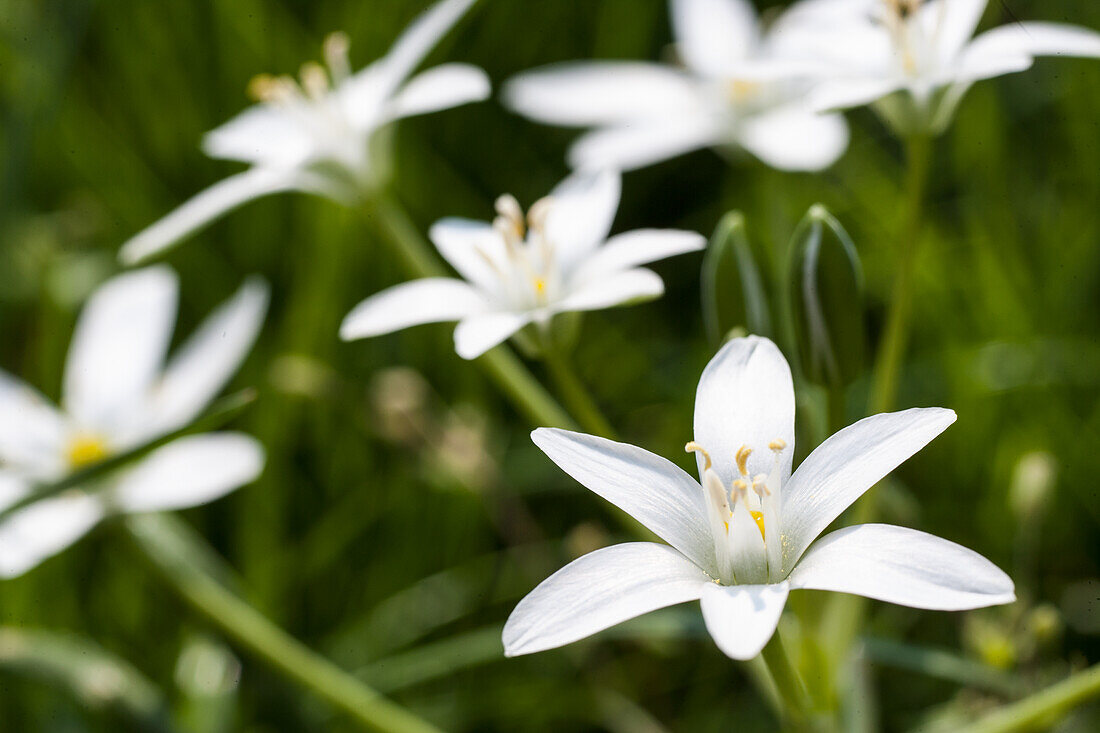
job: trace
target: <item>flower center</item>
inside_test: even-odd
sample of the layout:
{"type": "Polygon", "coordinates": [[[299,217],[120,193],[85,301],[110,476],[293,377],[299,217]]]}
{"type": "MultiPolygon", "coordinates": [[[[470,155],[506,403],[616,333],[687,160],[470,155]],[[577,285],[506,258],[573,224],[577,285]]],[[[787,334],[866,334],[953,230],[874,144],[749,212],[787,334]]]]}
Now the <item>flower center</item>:
{"type": "Polygon", "coordinates": [[[479,250],[482,256],[491,266],[501,283],[503,291],[520,306],[544,307],[550,301],[557,284],[557,267],[552,244],[545,234],[546,219],[552,202],[548,196],[535,202],[525,215],[517,200],[512,195],[503,195],[496,200],[497,215],[492,224],[504,243],[505,263],[499,263],[487,252],[479,250]]]}
{"type": "Polygon", "coordinates": [[[97,435],[89,433],[81,433],[73,437],[69,442],[66,453],[66,457],[69,465],[72,469],[80,469],[99,462],[108,457],[110,452],[105,440],[97,435]]]}
{"type": "Polygon", "coordinates": [[[743,104],[749,101],[756,95],[761,85],[757,82],[738,79],[734,79],[727,82],[726,87],[728,96],[733,103],[738,105],[743,104]]]}
{"type": "Polygon", "coordinates": [[[773,544],[780,541],[779,493],[781,488],[780,457],[787,444],[782,440],[774,440],[767,445],[774,455],[774,464],[770,473],[751,475],[749,463],[754,449],[744,444],[733,456],[737,475],[727,488],[714,468],[710,453],[695,441],[684,446],[686,451],[701,454],[704,463],[701,479],[708,516],[716,552],[716,577],[724,582],[755,583],[769,576],[768,558],[769,538],[773,544]],[[759,540],[753,536],[759,531],[759,540]]]}

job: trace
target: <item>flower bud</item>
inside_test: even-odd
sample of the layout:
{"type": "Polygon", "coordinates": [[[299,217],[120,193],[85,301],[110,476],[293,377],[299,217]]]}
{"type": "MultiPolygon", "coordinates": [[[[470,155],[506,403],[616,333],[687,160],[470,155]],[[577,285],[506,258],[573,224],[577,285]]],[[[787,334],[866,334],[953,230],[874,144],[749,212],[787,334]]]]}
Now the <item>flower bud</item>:
{"type": "Polygon", "coordinates": [[[702,267],[701,285],[703,317],[708,337],[714,344],[722,343],[733,329],[744,326],[749,333],[772,337],[772,324],[764,286],[745,230],[744,215],[732,210],[721,219],[710,240],[702,267]]]}
{"type": "Polygon", "coordinates": [[[1042,511],[1047,503],[1057,479],[1058,467],[1054,456],[1044,451],[1032,451],[1021,456],[1014,467],[1009,490],[1009,503],[1016,517],[1023,521],[1029,521],[1042,511]]]}
{"type": "Polygon", "coordinates": [[[806,377],[815,383],[832,387],[842,387],[864,370],[865,338],[862,301],[862,275],[860,261],[853,243],[839,222],[821,204],[811,207],[796,229],[791,239],[788,290],[790,311],[803,371],[806,377]]]}

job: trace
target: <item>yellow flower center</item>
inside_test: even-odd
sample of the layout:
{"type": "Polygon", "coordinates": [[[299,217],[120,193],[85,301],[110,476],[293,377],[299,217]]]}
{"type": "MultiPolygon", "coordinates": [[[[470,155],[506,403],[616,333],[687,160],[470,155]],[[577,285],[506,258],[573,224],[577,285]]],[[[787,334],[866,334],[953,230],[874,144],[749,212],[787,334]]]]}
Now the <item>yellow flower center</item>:
{"type": "Polygon", "coordinates": [[[83,468],[99,462],[108,457],[109,451],[106,442],[98,436],[93,434],[80,434],[71,439],[67,451],[67,457],[70,467],[76,469],[83,468]]]}
{"type": "Polygon", "coordinates": [[[741,103],[746,101],[755,95],[761,84],[757,82],[742,80],[732,80],[727,83],[727,92],[731,100],[735,103],[741,103]]]}
{"type": "Polygon", "coordinates": [[[756,523],[761,534],[762,538],[766,540],[764,517],[762,511],[750,511],[750,514],[756,523]]]}

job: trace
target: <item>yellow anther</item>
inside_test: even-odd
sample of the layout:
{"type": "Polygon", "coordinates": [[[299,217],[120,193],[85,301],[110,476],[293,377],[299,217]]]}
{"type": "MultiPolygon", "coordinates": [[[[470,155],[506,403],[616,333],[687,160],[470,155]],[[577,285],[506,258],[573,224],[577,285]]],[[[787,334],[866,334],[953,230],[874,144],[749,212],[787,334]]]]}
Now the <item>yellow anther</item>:
{"type": "Polygon", "coordinates": [[[329,91],[329,82],[328,77],[323,67],[318,62],[310,61],[303,64],[300,69],[299,75],[301,82],[301,87],[310,98],[315,99],[320,99],[329,91]]]}
{"type": "Polygon", "coordinates": [[[696,452],[700,453],[704,458],[705,464],[703,469],[708,470],[712,467],[712,462],[708,452],[704,449],[696,441],[690,441],[685,446],[685,452],[691,453],[696,452]]]}
{"type": "Polygon", "coordinates": [[[340,30],[329,34],[324,40],[322,48],[326,65],[328,66],[334,82],[342,81],[350,75],[350,66],[348,60],[348,53],[350,42],[348,35],[340,30]]]}
{"type": "Polygon", "coordinates": [[[258,102],[264,102],[271,101],[274,96],[274,91],[277,83],[271,74],[263,73],[255,76],[251,79],[247,87],[247,95],[254,100],[258,102]]]}
{"type": "Polygon", "coordinates": [[[97,436],[90,434],[80,434],[71,439],[67,451],[67,457],[69,464],[72,468],[82,468],[99,462],[108,457],[109,451],[105,441],[97,436]]]}
{"type": "Polygon", "coordinates": [[[756,523],[761,534],[762,538],[766,540],[765,533],[765,526],[763,513],[759,511],[750,511],[750,514],[756,523]]]}
{"type": "Polygon", "coordinates": [[[752,452],[752,449],[743,445],[738,450],[735,457],[736,462],[739,472],[742,476],[748,476],[747,461],[752,452]]]}
{"type": "Polygon", "coordinates": [[[747,482],[742,479],[733,480],[731,487],[734,501],[738,498],[745,500],[749,486],[747,482]]]}
{"type": "Polygon", "coordinates": [[[772,441],[768,445],[769,449],[776,452],[779,452],[783,450],[787,447],[787,443],[781,439],[777,439],[772,441]]]}

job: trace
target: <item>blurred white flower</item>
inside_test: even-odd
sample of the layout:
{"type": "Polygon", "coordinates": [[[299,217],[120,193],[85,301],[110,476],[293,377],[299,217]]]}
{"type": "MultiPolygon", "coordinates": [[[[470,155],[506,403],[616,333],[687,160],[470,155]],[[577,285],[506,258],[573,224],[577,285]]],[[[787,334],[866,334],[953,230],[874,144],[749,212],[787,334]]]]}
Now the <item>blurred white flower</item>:
{"type": "Polygon", "coordinates": [[[789,367],[777,347],[766,339],[751,337],[731,341],[715,356],[702,375],[697,392],[693,440],[686,448],[696,453],[701,483],[668,461],[633,446],[564,430],[540,428],[533,433],[534,442],[560,467],[585,486],[627,512],[669,544],[637,542],[611,546],[585,555],[548,578],[517,605],[502,632],[506,654],[512,656],[561,646],[641,614],[670,605],[699,599],[707,628],[721,650],[732,658],[749,659],[759,653],[774,631],[790,589],[834,590],[925,609],[960,610],[1012,602],[1015,590],[1011,579],[982,556],[939,537],[897,526],[868,524],[838,530],[813,543],[819,534],[869,488],[955,421],[952,410],[930,408],[875,415],[845,428],[817,447],[792,474],[795,403],[789,367]]]}
{"type": "Polygon", "coordinates": [[[670,0],[672,24],[682,68],[649,63],[621,61],[573,62],[525,72],[510,80],[504,90],[506,104],[525,116],[551,124],[596,128],[576,140],[568,155],[573,167],[634,169],[704,147],[739,146],[774,168],[786,170],[820,170],[832,164],[847,147],[848,130],[841,116],[815,113],[805,105],[804,95],[815,72],[813,66],[782,57],[761,27],[749,0],[670,0]]]}
{"type": "Polygon", "coordinates": [[[436,222],[429,235],[441,254],[465,280],[441,277],[425,278],[394,286],[359,303],[344,320],[340,333],[345,341],[383,334],[422,323],[459,321],[454,336],[457,353],[465,359],[475,358],[531,323],[545,325],[558,313],[601,309],[662,295],[663,283],[658,275],[640,265],[705,247],[705,239],[697,233],[677,230],[642,229],[607,237],[621,197],[619,174],[605,171],[597,173],[577,173],[560,183],[549,196],[534,203],[525,217],[516,199],[502,195],[495,204],[499,216],[491,223],[452,218],[436,222]]]}
{"type": "Polygon", "coordinates": [[[949,122],[958,103],[973,82],[1027,69],[1038,55],[1100,57],[1100,34],[1082,27],[1044,22],[1014,22],[972,37],[986,7],[988,0],[803,0],[794,4],[775,26],[774,39],[784,54],[818,64],[823,78],[829,80],[815,88],[810,98],[815,109],[826,110],[858,106],[882,100],[877,109],[903,133],[941,131],[949,122]],[[896,91],[906,94],[891,98],[896,91]]]}
{"type": "Polygon", "coordinates": [[[320,194],[346,203],[356,200],[371,184],[370,140],[376,130],[398,119],[448,108],[488,98],[491,84],[482,69],[464,64],[442,64],[405,81],[422,59],[469,8],[475,0],[442,0],[413,21],[384,57],[352,75],[347,58],[348,38],[340,33],[330,35],[323,46],[327,68],[313,62],[303,65],[298,82],[289,76],[255,78],[249,89],[261,102],[206,135],[202,145],[208,156],[248,163],[252,167],[211,186],[125,243],[119,255],[129,265],[159,253],[232,209],[252,199],[277,192],[294,190],[320,194]]]}
{"type": "MultiPolygon", "coordinates": [[[[219,307],[165,363],[176,314],[178,281],[171,269],[154,267],[117,276],[100,287],[88,300],[77,323],[64,373],[61,411],[31,387],[0,371],[0,512],[27,498],[36,484],[56,482],[81,469],[146,444],[192,422],[224,386],[248,352],[262,324],[268,298],[267,286],[249,279],[231,299],[219,307]]],[[[155,511],[189,507],[210,501],[256,478],[264,465],[263,449],[255,439],[239,433],[223,432],[183,436],[151,451],[131,467],[123,468],[89,490],[73,489],[10,511],[0,522],[0,577],[15,577],[68,546],[110,513],[155,511]]]]}

